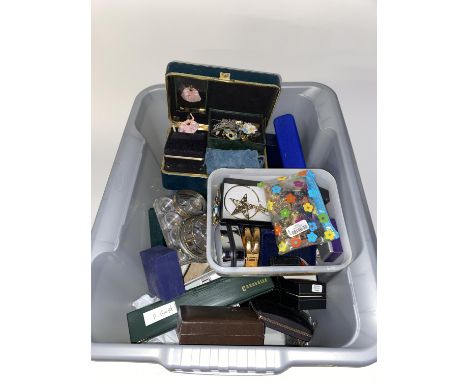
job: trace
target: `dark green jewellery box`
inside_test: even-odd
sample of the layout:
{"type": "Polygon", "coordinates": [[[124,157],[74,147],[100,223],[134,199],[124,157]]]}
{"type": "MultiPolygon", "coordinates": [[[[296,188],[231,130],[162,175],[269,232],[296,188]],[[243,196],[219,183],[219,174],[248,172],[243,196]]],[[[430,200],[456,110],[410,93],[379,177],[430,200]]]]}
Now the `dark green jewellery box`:
{"type": "Polygon", "coordinates": [[[176,62],[172,62],[167,65],[166,76],[166,87],[169,117],[169,128],[161,167],[163,187],[170,190],[191,189],[206,194],[206,181],[208,177],[205,164],[205,156],[207,148],[226,150],[243,150],[248,149],[257,151],[261,168],[267,166],[265,131],[281,88],[280,75],[268,73],[176,62]]]}

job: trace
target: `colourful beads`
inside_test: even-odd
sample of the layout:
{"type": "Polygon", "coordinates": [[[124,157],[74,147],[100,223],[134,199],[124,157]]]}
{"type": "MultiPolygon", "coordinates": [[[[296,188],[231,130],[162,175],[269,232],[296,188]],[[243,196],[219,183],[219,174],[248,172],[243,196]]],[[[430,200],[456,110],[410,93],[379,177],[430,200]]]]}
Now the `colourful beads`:
{"type": "Polygon", "coordinates": [[[295,237],[293,237],[290,241],[290,245],[294,248],[298,248],[300,247],[302,243],[301,239],[297,236],[295,237]]]}
{"type": "Polygon", "coordinates": [[[281,226],[278,224],[276,224],[274,230],[275,235],[278,236],[281,234],[282,230],[281,226]]]}
{"type": "Polygon", "coordinates": [[[283,241],[279,243],[278,246],[279,253],[283,253],[287,251],[288,250],[288,246],[286,242],[283,241]]]}
{"type": "Polygon", "coordinates": [[[302,188],[304,186],[304,182],[300,181],[294,181],[293,183],[294,187],[298,188],[302,188]]]}
{"type": "Polygon", "coordinates": [[[307,235],[307,240],[311,243],[315,243],[317,241],[318,237],[315,233],[311,232],[307,235]]]}
{"type": "Polygon", "coordinates": [[[270,200],[267,202],[267,207],[268,211],[272,211],[273,210],[274,202],[270,200]]]}
{"type": "Polygon", "coordinates": [[[287,202],[292,204],[296,202],[296,197],[292,194],[290,193],[285,196],[285,199],[287,202]]]}
{"type": "Polygon", "coordinates": [[[271,190],[274,194],[279,194],[281,191],[281,187],[278,185],[276,185],[272,187],[271,190]]]}
{"type": "Polygon", "coordinates": [[[316,223],[314,222],[308,222],[309,227],[310,231],[314,231],[318,228],[316,223]]]}
{"type": "Polygon", "coordinates": [[[282,208],[280,212],[280,216],[283,218],[287,218],[291,215],[291,211],[288,209],[286,208],[282,208]]]}
{"type": "Polygon", "coordinates": [[[258,183],[258,187],[263,187],[267,198],[266,207],[271,216],[278,247],[279,253],[284,254],[296,249],[337,239],[340,235],[331,224],[319,189],[316,182],[314,172],[304,170],[289,176],[279,176],[272,180],[258,183]]]}
{"type": "Polygon", "coordinates": [[[314,208],[313,205],[308,202],[304,204],[303,207],[304,211],[308,212],[312,212],[314,208]]]}
{"type": "Polygon", "coordinates": [[[335,236],[335,233],[331,230],[326,230],[324,234],[325,239],[329,241],[333,240],[335,236]]]}
{"type": "Polygon", "coordinates": [[[328,215],[326,213],[322,213],[318,215],[318,218],[321,223],[325,223],[329,221],[328,215]]]}

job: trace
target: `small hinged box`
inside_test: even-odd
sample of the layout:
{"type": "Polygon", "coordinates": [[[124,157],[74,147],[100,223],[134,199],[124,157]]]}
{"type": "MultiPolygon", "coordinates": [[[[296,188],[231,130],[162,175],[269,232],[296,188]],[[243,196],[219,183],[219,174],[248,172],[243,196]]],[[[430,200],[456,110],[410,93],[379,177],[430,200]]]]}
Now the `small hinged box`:
{"type": "Polygon", "coordinates": [[[221,67],[200,65],[178,62],[172,62],[167,65],[166,76],[166,86],[169,121],[170,126],[164,151],[164,156],[161,167],[163,186],[168,189],[180,189],[189,188],[205,193],[207,176],[204,161],[207,148],[226,150],[238,150],[249,149],[258,151],[260,167],[267,166],[265,130],[280,92],[280,77],[276,74],[243,70],[221,67]]]}
{"type": "Polygon", "coordinates": [[[207,306],[181,306],[179,312],[177,328],[177,334],[181,345],[185,344],[200,345],[264,345],[264,324],[253,311],[246,307],[229,307],[207,306]]]}
{"type": "Polygon", "coordinates": [[[280,294],[280,301],[284,304],[299,310],[320,309],[326,309],[326,284],[319,282],[306,279],[287,279],[280,277],[276,280],[280,294]]]}

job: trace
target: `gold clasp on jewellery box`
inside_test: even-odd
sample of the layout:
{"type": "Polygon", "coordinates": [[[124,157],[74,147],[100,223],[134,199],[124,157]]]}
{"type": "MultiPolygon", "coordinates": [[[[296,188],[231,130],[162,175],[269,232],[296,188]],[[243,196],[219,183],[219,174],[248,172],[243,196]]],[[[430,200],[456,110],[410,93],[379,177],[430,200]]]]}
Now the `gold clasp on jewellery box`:
{"type": "Polygon", "coordinates": [[[220,80],[229,81],[230,81],[230,73],[220,72],[219,77],[220,80]]]}

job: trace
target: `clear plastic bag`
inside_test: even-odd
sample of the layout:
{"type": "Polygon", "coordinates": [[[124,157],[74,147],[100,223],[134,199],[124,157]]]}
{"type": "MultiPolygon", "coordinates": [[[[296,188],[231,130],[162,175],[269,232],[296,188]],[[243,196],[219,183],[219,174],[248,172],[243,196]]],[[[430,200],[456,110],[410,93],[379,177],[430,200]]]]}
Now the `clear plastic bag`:
{"type": "Polygon", "coordinates": [[[304,170],[290,176],[281,176],[272,181],[260,182],[259,185],[264,187],[267,199],[267,208],[271,216],[278,247],[279,254],[284,254],[294,250],[331,241],[339,237],[339,233],[332,225],[320,192],[315,180],[315,174],[310,170],[304,170]]]}

